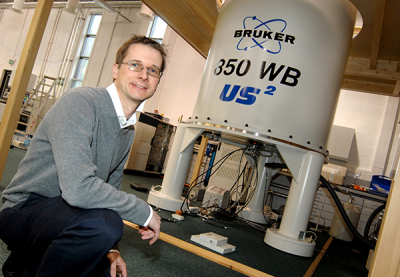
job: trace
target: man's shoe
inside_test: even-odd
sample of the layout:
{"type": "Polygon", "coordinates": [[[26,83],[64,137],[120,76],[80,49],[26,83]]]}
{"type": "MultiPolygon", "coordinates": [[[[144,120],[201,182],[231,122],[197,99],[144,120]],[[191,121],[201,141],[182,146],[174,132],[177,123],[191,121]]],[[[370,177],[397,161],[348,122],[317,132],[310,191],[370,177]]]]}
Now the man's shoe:
{"type": "Polygon", "coordinates": [[[7,259],[4,263],[2,268],[2,272],[4,277],[21,277],[23,274],[25,270],[25,265],[23,260],[21,256],[17,255],[15,252],[11,252],[11,253],[7,259]]]}

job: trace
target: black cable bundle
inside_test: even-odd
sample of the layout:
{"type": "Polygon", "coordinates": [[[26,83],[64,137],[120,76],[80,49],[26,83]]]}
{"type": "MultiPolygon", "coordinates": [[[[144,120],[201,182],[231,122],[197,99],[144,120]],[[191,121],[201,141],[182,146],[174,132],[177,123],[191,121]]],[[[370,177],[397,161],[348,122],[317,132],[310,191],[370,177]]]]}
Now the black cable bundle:
{"type": "Polygon", "coordinates": [[[372,249],[376,248],[374,247],[376,246],[362,236],[353,225],[348,216],[342,204],[334,190],[326,179],[322,176],[320,176],[320,180],[322,183],[327,189],[331,195],[336,204],[339,211],[346,224],[349,229],[353,234],[370,248],[372,249]]]}
{"type": "MultiPolygon", "coordinates": [[[[191,183],[188,191],[182,203],[180,210],[184,211],[183,210],[183,207],[185,204],[186,203],[187,210],[191,215],[192,213],[189,208],[189,197],[190,193],[195,186],[196,183],[199,178],[207,173],[207,171],[206,171],[201,174],[191,183]]],[[[208,169],[212,170],[212,174],[211,172],[210,177],[216,172],[231,155],[239,151],[244,151],[244,149],[237,149],[227,154],[218,161],[211,167],[208,169]],[[213,168],[217,167],[216,168],[216,169],[213,168]]]]}

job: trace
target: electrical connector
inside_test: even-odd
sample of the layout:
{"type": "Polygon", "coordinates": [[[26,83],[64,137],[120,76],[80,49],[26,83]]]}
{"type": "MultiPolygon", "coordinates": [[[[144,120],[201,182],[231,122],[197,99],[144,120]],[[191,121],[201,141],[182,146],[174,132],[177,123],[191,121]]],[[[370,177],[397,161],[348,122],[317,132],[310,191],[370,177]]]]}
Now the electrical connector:
{"type": "Polygon", "coordinates": [[[199,207],[193,206],[189,206],[189,210],[192,214],[193,213],[197,214],[199,211],[199,207]]]}
{"type": "Polygon", "coordinates": [[[184,220],[184,216],[179,215],[175,214],[172,214],[172,217],[176,219],[181,221],[184,220]]]}
{"type": "Polygon", "coordinates": [[[181,221],[184,220],[183,212],[179,210],[177,210],[175,214],[172,214],[172,217],[176,219],[181,221]]]}

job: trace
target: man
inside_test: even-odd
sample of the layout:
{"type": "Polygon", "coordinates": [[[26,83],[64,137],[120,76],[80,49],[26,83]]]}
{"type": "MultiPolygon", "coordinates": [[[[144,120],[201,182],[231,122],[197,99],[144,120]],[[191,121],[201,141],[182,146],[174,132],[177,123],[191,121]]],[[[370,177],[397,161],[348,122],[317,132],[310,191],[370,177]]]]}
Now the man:
{"type": "Polygon", "coordinates": [[[154,94],[165,66],[166,51],[160,44],[151,39],[141,36],[134,36],[122,45],[118,51],[112,73],[114,81],[108,88],[91,88],[85,87],[68,90],[53,106],[42,121],[34,136],[27,152],[9,186],[3,191],[2,200],[3,204],[0,216],[0,238],[7,244],[12,253],[2,267],[4,276],[116,276],[117,272],[123,276],[127,276],[126,265],[120,256],[117,245],[122,235],[124,219],[142,226],[139,231],[143,239],[149,239],[151,245],[159,238],[160,218],[144,201],[119,190],[125,164],[134,136],[135,111],[142,102],[154,94]]]}

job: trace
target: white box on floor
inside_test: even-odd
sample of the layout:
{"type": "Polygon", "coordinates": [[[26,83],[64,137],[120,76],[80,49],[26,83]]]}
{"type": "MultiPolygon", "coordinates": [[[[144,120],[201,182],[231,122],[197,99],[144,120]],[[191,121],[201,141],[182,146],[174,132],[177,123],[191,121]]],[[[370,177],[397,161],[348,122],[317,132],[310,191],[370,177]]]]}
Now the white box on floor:
{"type": "Polygon", "coordinates": [[[206,233],[200,234],[200,239],[204,240],[202,241],[207,241],[217,246],[227,243],[228,239],[227,237],[224,237],[212,232],[210,232],[206,233]]]}
{"type": "Polygon", "coordinates": [[[208,248],[222,254],[230,253],[235,251],[236,247],[227,243],[228,238],[219,235],[211,232],[207,233],[205,233],[198,235],[193,235],[191,236],[191,240],[208,248]]]}

